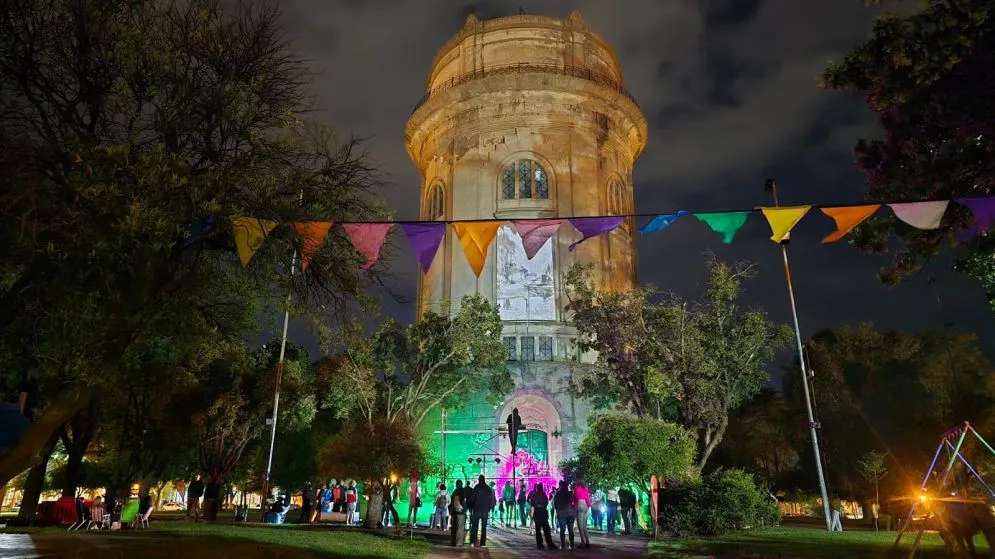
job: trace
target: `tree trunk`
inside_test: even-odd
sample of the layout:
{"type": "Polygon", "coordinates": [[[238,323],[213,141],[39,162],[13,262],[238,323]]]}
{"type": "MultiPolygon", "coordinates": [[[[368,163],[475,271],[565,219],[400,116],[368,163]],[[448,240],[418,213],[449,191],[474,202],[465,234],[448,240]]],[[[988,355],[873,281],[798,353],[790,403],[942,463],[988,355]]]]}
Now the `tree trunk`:
{"type": "Polygon", "coordinates": [[[40,454],[40,462],[32,466],[27,477],[23,490],[21,507],[18,514],[19,519],[29,525],[34,525],[38,505],[44,484],[48,463],[58,438],[58,431],[50,436],[41,449],[40,454]]]}
{"type": "Polygon", "coordinates": [[[378,482],[375,486],[374,490],[370,495],[366,517],[364,521],[364,527],[372,529],[377,529],[382,514],[383,506],[384,489],[378,482]]]}
{"type": "Polygon", "coordinates": [[[16,446],[0,456],[0,485],[5,484],[22,472],[36,464],[45,449],[47,443],[52,439],[71,417],[89,404],[96,390],[88,386],[71,386],[61,392],[30,427],[16,446]]]}
{"type": "Polygon", "coordinates": [[[700,474],[702,472],[709,458],[715,449],[722,440],[729,421],[724,419],[714,433],[706,431],[706,443],[702,451],[699,459],[695,467],[700,474]]]}
{"type": "Polygon", "coordinates": [[[80,483],[83,455],[72,452],[67,452],[67,460],[65,468],[65,477],[62,489],[62,497],[66,497],[75,498],[80,483]]]}

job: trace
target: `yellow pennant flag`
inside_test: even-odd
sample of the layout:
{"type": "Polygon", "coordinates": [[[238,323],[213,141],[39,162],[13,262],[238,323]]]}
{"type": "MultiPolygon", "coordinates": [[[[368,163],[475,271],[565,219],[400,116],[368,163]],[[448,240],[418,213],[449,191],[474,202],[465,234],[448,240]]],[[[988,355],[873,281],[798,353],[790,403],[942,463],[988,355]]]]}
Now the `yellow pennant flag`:
{"type": "Polygon", "coordinates": [[[771,240],[778,243],[788,240],[791,231],[794,227],[811,209],[810,205],[805,206],[783,207],[763,207],[761,209],[768,222],[772,232],[771,240]]]}
{"type": "Polygon", "coordinates": [[[260,247],[267,236],[277,225],[276,221],[241,216],[232,218],[232,227],[234,239],[239,258],[243,267],[246,267],[260,247]]]}
{"type": "Polygon", "coordinates": [[[821,208],[822,212],[834,220],[837,228],[835,232],[825,237],[821,242],[824,243],[831,243],[841,239],[862,222],[870,217],[880,208],[879,204],[875,205],[869,205],[846,207],[837,207],[821,208]]]}
{"type": "Polygon", "coordinates": [[[463,248],[465,256],[471,268],[478,278],[486,261],[489,248],[495,238],[497,231],[505,223],[501,221],[482,221],[480,222],[471,222],[453,223],[452,226],[463,248]]]}

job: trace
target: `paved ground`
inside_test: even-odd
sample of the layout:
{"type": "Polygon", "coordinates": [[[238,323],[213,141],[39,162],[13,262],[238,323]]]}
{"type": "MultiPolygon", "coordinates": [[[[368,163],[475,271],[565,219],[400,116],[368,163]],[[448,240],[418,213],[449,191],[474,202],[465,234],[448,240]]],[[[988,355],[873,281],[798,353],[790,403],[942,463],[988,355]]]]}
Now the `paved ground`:
{"type": "MultiPolygon", "coordinates": [[[[487,548],[456,548],[436,547],[429,558],[449,559],[460,558],[491,558],[495,559],[565,557],[582,559],[593,558],[613,558],[624,559],[644,555],[648,544],[648,539],[636,536],[615,536],[610,538],[595,532],[590,533],[591,549],[574,549],[565,554],[558,550],[554,551],[537,549],[534,535],[529,535],[528,529],[508,529],[501,526],[492,526],[488,528],[487,548]]],[[[559,547],[559,535],[553,533],[554,543],[559,547]]],[[[575,535],[575,544],[579,544],[579,539],[575,535]]]]}

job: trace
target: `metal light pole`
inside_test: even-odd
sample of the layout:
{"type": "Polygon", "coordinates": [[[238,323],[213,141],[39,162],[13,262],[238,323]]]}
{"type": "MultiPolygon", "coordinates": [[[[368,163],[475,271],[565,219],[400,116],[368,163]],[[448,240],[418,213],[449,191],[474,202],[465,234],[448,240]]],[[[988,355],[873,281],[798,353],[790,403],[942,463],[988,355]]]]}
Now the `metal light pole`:
{"type": "MultiPolygon", "coordinates": [[[[783,259],[788,293],[794,324],[799,362],[802,375],[802,383],[811,438],[822,500],[827,531],[831,531],[831,513],[826,481],[823,469],[818,434],[819,424],[814,420],[813,405],[809,387],[809,381],[804,349],[798,317],[786,245],[787,239],[780,243],[783,259]]],[[[765,183],[765,189],[770,191],[773,196],[775,207],[779,206],[776,182],[772,179],[767,179],[765,183]]]]}
{"type": "MultiPolygon", "coordinates": [[[[274,392],[273,410],[271,420],[271,439],[269,447],[267,465],[264,481],[263,492],[261,502],[262,514],[265,518],[266,510],[265,504],[270,487],[272,464],[275,446],[275,442],[280,395],[280,389],[282,381],[282,375],[285,364],[285,356],[289,323],[289,313],[292,300],[293,290],[287,295],[282,332],[281,343],[276,371],[276,380],[274,392]]],[[[299,254],[295,248],[293,254],[289,272],[292,280],[297,268],[299,254]]],[[[299,196],[299,203],[303,204],[304,193],[302,189],[299,196]]]]}

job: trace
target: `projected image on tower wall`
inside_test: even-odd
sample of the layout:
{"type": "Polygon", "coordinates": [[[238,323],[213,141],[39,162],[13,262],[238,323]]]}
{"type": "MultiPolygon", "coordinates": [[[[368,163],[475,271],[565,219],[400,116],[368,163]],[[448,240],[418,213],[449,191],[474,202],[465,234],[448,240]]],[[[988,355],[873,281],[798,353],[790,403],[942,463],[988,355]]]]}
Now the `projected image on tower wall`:
{"type": "Polygon", "coordinates": [[[556,320],[555,293],[553,275],[553,257],[552,240],[546,243],[531,261],[527,258],[518,233],[511,227],[506,226],[500,229],[497,236],[497,300],[501,320],[518,321],[556,320]]]}

